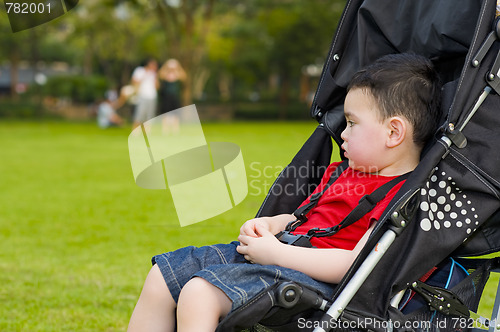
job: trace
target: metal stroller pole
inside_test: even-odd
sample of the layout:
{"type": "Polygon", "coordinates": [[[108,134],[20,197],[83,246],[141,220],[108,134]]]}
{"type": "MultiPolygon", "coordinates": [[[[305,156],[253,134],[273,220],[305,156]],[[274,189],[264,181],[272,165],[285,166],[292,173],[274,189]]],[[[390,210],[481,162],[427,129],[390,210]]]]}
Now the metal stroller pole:
{"type": "MultiPolygon", "coordinates": [[[[413,209],[409,208],[410,213],[402,213],[401,209],[396,208],[394,213],[391,215],[392,225],[382,236],[378,242],[347,284],[344,289],[318,323],[312,332],[327,332],[336,327],[338,319],[352,299],[389,248],[402,230],[413,217],[415,211],[414,207],[418,205],[413,202],[413,209]]],[[[460,130],[455,130],[450,126],[447,130],[447,134],[442,136],[440,140],[444,143],[441,147],[445,147],[446,152],[453,143],[460,147],[466,145],[467,141],[460,130]]],[[[470,115],[461,127],[463,128],[478,109],[491,91],[490,87],[486,87],[473,108],[470,115]]],[[[412,200],[420,189],[417,189],[401,206],[405,205],[412,200]]],[[[440,156],[444,155],[445,150],[441,152],[440,156]]]]}
{"type": "Polygon", "coordinates": [[[333,326],[344,310],[344,309],[354,296],[363,283],[364,283],[373,269],[394,241],[397,235],[395,231],[389,228],[383,235],[354,275],[345,288],[329,309],[325,314],[322,319],[314,330],[314,332],[328,332],[333,326]],[[322,327],[330,326],[326,329],[322,327]]]}

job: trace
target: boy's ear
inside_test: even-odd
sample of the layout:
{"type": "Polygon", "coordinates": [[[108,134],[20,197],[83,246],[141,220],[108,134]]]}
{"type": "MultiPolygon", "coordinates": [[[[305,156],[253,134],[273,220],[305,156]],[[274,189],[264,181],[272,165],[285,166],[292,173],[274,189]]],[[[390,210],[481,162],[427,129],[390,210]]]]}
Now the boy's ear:
{"type": "Polygon", "coordinates": [[[407,131],[407,124],[404,119],[398,116],[388,119],[387,125],[388,125],[387,147],[391,148],[395,147],[399,145],[403,142],[406,137],[407,131]]]}

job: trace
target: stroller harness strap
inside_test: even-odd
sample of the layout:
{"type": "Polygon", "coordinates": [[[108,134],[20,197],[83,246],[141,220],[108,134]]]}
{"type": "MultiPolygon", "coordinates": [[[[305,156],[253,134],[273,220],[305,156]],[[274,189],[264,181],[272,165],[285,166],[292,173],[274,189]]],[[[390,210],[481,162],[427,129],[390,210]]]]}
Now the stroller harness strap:
{"type": "Polygon", "coordinates": [[[348,167],[348,162],[347,160],[340,163],[332,174],[329,180],[321,192],[311,195],[309,203],[303,205],[295,210],[294,215],[297,219],[299,221],[293,229],[294,230],[308,220],[307,219],[306,215],[316,206],[319,200],[323,195],[330,187],[348,167]]]}
{"type": "MultiPolygon", "coordinates": [[[[332,227],[323,229],[317,228],[313,228],[309,230],[306,236],[309,237],[324,237],[331,236],[343,229],[351,225],[360,219],[374,208],[389,192],[393,187],[402,181],[406,180],[411,173],[411,172],[399,176],[391,180],[378,188],[370,194],[363,196],[360,200],[358,205],[338,224],[332,227]]],[[[347,168],[349,162],[345,161],[338,166],[336,170],[332,175],[322,191],[311,196],[309,203],[306,204],[298,208],[294,213],[294,215],[298,220],[293,221],[286,226],[285,230],[288,234],[292,232],[298,227],[308,221],[307,220],[306,214],[316,206],[322,196],[347,168]]]]}

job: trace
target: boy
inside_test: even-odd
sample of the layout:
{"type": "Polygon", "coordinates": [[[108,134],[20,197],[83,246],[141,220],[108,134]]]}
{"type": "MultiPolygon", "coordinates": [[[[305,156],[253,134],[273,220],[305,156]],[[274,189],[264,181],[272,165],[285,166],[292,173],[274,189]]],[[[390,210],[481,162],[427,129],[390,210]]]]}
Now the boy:
{"type": "MultiPolygon", "coordinates": [[[[251,219],[240,228],[239,242],[198,248],[190,247],[153,257],[154,265],[149,274],[129,325],[129,331],[173,331],[176,323],[179,331],[214,331],[219,320],[277,280],[289,280],[298,282],[320,291],[326,296],[332,296],[334,284],[340,281],[365,243],[376,221],[401,185],[399,182],[372,211],[352,225],[329,237],[312,237],[311,242],[316,249],[283,244],[273,235],[285,229],[287,224],[297,218],[288,214],[251,219]]],[[[350,165],[323,195],[316,205],[307,215],[308,221],[295,229],[293,234],[303,234],[313,227],[329,227],[339,223],[357,204],[360,198],[393,179],[414,169],[418,163],[423,146],[432,137],[439,119],[438,105],[439,91],[437,75],[427,59],[410,53],[386,56],[355,74],[348,88],[344,109],[347,125],[341,136],[344,141],[342,147],[350,165]]],[[[339,163],[333,163],[326,171],[322,181],[315,192],[320,192],[339,163]]]]}

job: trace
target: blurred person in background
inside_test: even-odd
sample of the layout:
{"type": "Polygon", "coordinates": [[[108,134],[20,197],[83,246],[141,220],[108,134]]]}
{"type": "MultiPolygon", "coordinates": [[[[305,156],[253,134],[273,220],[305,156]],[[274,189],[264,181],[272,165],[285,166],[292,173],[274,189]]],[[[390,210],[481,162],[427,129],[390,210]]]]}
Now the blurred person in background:
{"type": "Polygon", "coordinates": [[[145,62],[144,66],[140,66],[135,69],[132,75],[132,84],[135,88],[135,92],[137,101],[135,112],[133,119],[133,128],[137,127],[148,120],[152,119],[155,116],[157,104],[157,95],[158,83],[157,76],[158,64],[156,60],[151,58],[145,62]]]}
{"type": "Polygon", "coordinates": [[[158,115],[165,114],[162,119],[163,126],[163,131],[167,133],[171,132],[176,133],[179,129],[179,121],[180,121],[176,115],[168,112],[178,109],[182,106],[181,99],[183,85],[186,79],[186,73],[177,59],[168,59],[161,67],[158,73],[159,88],[158,93],[158,115]]]}
{"type": "Polygon", "coordinates": [[[116,113],[116,109],[120,107],[121,102],[118,98],[116,91],[111,90],[106,93],[106,97],[104,101],[99,104],[97,112],[97,122],[99,127],[104,128],[114,127],[122,125],[124,121],[122,117],[121,117],[116,113]]]}
{"type": "Polygon", "coordinates": [[[177,59],[168,59],[161,67],[158,73],[159,83],[159,92],[158,90],[159,103],[158,114],[162,114],[181,107],[181,97],[183,84],[186,79],[186,73],[177,59]]]}

